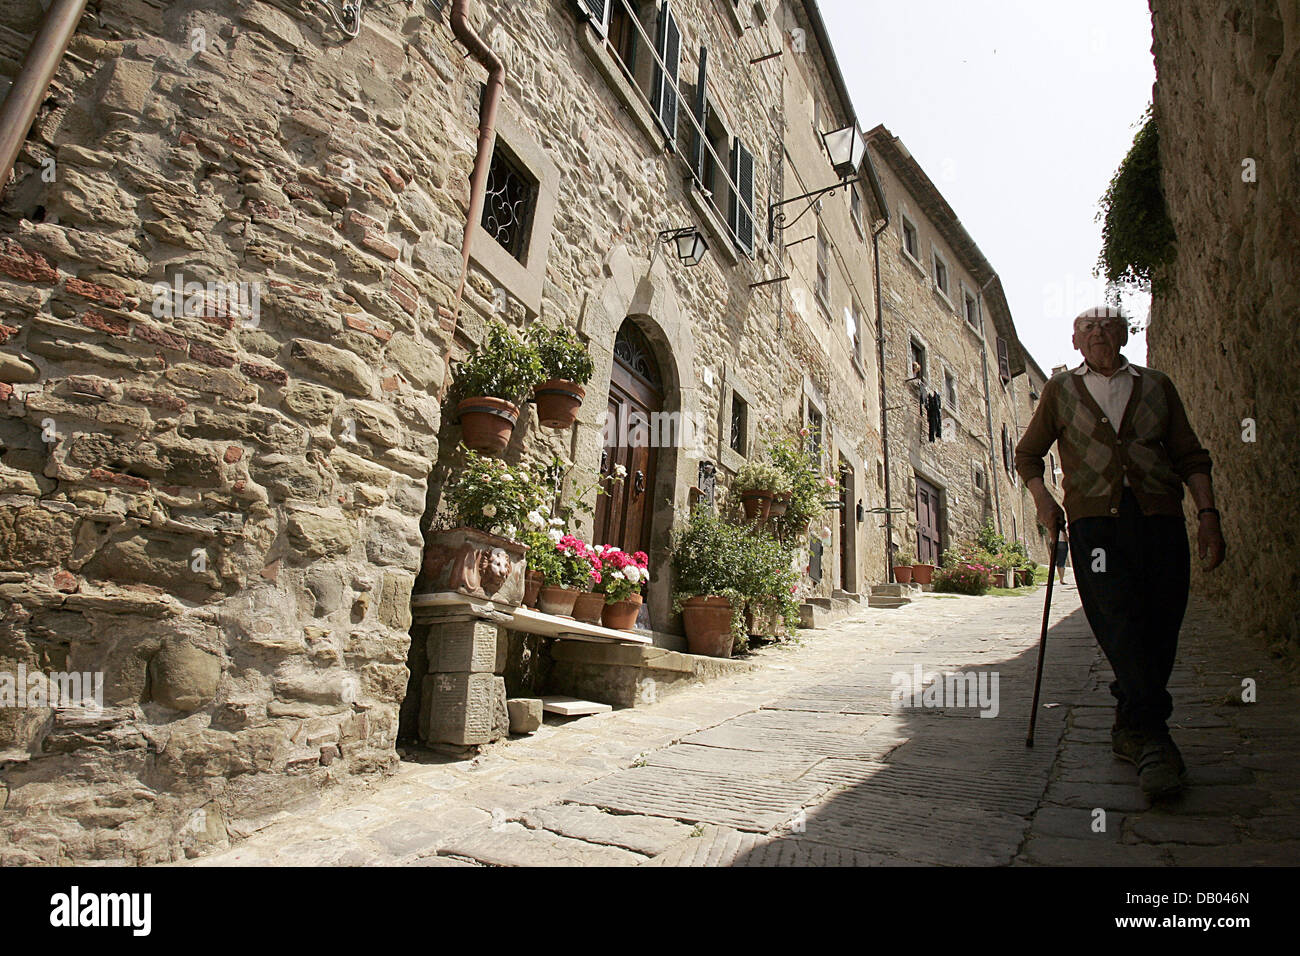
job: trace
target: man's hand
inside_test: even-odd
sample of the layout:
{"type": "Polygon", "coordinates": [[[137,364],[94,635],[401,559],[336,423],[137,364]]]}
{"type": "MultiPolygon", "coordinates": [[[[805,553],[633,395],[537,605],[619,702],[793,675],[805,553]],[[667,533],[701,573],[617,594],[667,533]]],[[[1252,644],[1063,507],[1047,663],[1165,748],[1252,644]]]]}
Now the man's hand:
{"type": "Polygon", "coordinates": [[[1218,515],[1210,512],[1199,517],[1197,536],[1198,554],[1203,563],[1203,571],[1212,571],[1223,562],[1226,551],[1226,544],[1222,534],[1218,515]]]}
{"type": "Polygon", "coordinates": [[[1038,522],[1046,528],[1050,537],[1055,538],[1058,527],[1063,528],[1065,516],[1063,509],[1059,506],[1049,491],[1043,486],[1041,491],[1037,491],[1034,495],[1038,522]]]}

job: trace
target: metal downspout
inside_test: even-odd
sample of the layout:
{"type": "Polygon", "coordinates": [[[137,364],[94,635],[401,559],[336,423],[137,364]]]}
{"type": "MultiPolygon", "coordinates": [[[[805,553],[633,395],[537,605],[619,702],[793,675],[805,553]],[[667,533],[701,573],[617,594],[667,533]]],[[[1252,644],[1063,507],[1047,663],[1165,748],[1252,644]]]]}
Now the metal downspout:
{"type": "Polygon", "coordinates": [[[470,199],[462,246],[462,272],[459,280],[453,311],[458,327],[465,286],[469,269],[471,244],[474,232],[481,218],[485,199],[486,181],[495,141],[495,120],[501,95],[504,87],[505,67],[501,60],[470,26],[468,18],[469,0],[454,0],[450,20],[453,34],[488,72],[487,84],[480,107],[478,144],[474,167],[470,179],[470,199]]]}
{"type": "Polygon", "coordinates": [[[881,409],[881,439],[884,461],[884,478],[886,547],[886,581],[893,584],[893,557],[891,495],[890,470],[890,456],[887,423],[887,406],[883,315],[881,293],[879,237],[888,226],[887,218],[879,229],[872,232],[874,263],[877,322],[878,373],[881,409]]]}
{"type": "Polygon", "coordinates": [[[992,478],[995,501],[995,510],[998,534],[1002,534],[1002,521],[1000,505],[1000,496],[997,455],[993,451],[993,423],[991,411],[991,397],[987,357],[987,337],[984,327],[984,292],[998,276],[993,273],[980,289],[979,296],[979,304],[981,324],[981,357],[984,385],[987,423],[989,432],[990,472],[992,478]]]}
{"type": "Polygon", "coordinates": [[[53,0],[27,54],[22,66],[11,86],[0,109],[0,193],[7,187],[12,168],[29,133],[34,119],[84,11],[86,0],[53,0]]]}

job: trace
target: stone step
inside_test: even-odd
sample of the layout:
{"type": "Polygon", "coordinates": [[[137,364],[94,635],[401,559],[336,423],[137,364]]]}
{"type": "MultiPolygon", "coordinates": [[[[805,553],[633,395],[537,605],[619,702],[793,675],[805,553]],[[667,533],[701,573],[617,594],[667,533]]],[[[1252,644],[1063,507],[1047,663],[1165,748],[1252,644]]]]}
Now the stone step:
{"type": "Polygon", "coordinates": [[[574,716],[587,715],[611,711],[612,707],[608,704],[584,700],[566,695],[546,695],[541,698],[544,711],[564,716],[574,716]]]}
{"type": "Polygon", "coordinates": [[[620,707],[632,707],[653,704],[667,694],[708,679],[749,672],[757,666],[752,662],[702,656],[655,647],[605,644],[560,640],[551,649],[554,666],[548,679],[548,689],[597,700],[620,707]]]}
{"type": "Polygon", "coordinates": [[[869,606],[872,608],[879,608],[890,609],[904,606],[912,603],[912,599],[908,597],[879,596],[873,595],[869,600],[869,606]]]}

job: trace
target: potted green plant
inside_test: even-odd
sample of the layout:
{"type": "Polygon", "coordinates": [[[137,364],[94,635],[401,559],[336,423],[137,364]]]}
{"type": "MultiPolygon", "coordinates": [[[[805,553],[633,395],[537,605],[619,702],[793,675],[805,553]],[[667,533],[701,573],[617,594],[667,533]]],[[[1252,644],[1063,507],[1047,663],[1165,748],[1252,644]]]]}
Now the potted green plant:
{"type": "Polygon", "coordinates": [[[745,510],[746,518],[750,520],[767,521],[771,504],[775,495],[791,491],[792,482],[786,471],[769,461],[751,460],[740,466],[731,484],[731,493],[739,497],[745,510]]]}
{"type": "Polygon", "coordinates": [[[769,461],[785,473],[790,482],[790,486],[783,513],[776,518],[776,529],[782,540],[792,542],[806,535],[810,523],[823,515],[825,510],[824,500],[828,489],[827,478],[821,471],[817,454],[808,429],[803,427],[796,436],[788,436],[767,442],[766,454],[769,461]]]}
{"type": "Polygon", "coordinates": [[[895,556],[893,571],[896,582],[904,584],[911,583],[913,579],[913,558],[911,552],[905,549],[900,549],[895,556]]]}
{"type": "Polygon", "coordinates": [[[593,376],[594,366],[587,348],[572,330],[563,327],[555,328],[536,322],[527,330],[526,337],[537,353],[541,364],[543,380],[533,387],[539,421],[543,426],[556,429],[567,429],[573,425],[585,396],[585,386],[593,376]]]}
{"type": "Polygon", "coordinates": [[[517,606],[523,598],[527,544],[525,538],[530,526],[529,513],[539,513],[544,507],[544,490],[539,478],[528,465],[510,466],[461,446],[465,461],[443,491],[445,509],[427,535],[419,587],[425,591],[455,591],[517,606]]]}
{"type": "Polygon", "coordinates": [[[690,653],[729,658],[734,648],[745,644],[747,611],[778,617],[789,632],[798,626],[798,573],[792,568],[792,553],[772,535],[752,524],[738,525],[728,522],[710,507],[697,505],[686,522],[674,529],[670,551],[674,580],[674,608],[681,612],[690,653]]]}
{"type": "Polygon", "coordinates": [[[450,398],[455,401],[465,445],[474,450],[492,456],[500,455],[509,444],[510,436],[519,416],[518,404],[534,385],[541,381],[542,365],[535,347],[511,330],[500,319],[488,322],[484,337],[467,358],[454,367],[450,398]]]}

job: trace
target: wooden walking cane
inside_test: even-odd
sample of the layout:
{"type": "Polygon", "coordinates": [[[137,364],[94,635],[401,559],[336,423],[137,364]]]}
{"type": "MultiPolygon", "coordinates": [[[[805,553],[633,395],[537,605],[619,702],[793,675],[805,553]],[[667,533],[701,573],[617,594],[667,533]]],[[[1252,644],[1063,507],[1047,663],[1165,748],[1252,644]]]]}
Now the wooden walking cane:
{"type": "Polygon", "coordinates": [[[1057,520],[1050,557],[1049,571],[1041,631],[1037,668],[1032,707],[1025,746],[1029,748],[1033,747],[1035,726],[1039,702],[1049,618],[1049,613],[1057,563],[1057,555],[1061,532],[1061,520],[1057,520]]]}

